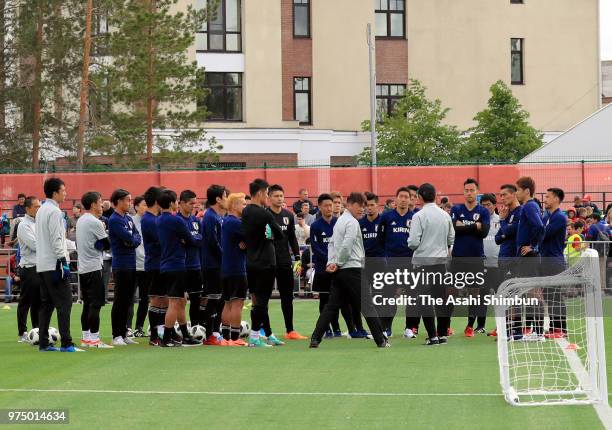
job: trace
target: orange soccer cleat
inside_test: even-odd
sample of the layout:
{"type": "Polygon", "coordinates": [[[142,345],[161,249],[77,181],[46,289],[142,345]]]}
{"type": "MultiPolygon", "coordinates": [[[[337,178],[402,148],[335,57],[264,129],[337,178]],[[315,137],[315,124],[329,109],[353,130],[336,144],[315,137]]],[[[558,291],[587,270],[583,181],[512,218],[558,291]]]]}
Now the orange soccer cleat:
{"type": "Polygon", "coordinates": [[[219,339],[213,335],[210,335],[203,343],[204,345],[213,346],[229,346],[228,341],[227,341],[223,339],[219,339]]]}
{"type": "Polygon", "coordinates": [[[465,337],[474,337],[474,331],[473,327],[469,327],[469,326],[465,328],[464,333],[465,337]]]}
{"type": "Polygon", "coordinates": [[[295,330],[285,334],[284,339],[289,340],[305,340],[308,338],[300,334],[296,331],[295,330]]]}

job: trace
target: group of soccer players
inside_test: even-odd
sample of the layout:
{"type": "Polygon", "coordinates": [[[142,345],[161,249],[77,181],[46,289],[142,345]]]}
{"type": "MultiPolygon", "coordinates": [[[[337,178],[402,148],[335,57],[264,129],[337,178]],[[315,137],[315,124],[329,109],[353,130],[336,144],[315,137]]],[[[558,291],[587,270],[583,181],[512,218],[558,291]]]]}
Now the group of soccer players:
{"type": "MultiPolygon", "coordinates": [[[[115,212],[106,220],[103,215],[101,194],[94,191],[85,193],[80,200],[85,211],[76,224],[76,245],[78,252],[78,271],[83,303],[81,347],[108,348],[138,343],[127,332],[127,320],[137,286],[141,297],[149,297],[150,345],[164,347],[203,345],[269,347],[285,344],[273,333],[267,307],[275,284],[280,294],[286,340],[307,339],[293,328],[293,263],[300,259],[300,249],[295,235],[294,214],[285,209],[283,187],[256,178],[249,186],[249,194],[231,193],[222,185],[212,185],[206,190],[207,208],[202,218],[195,217],[196,193],[190,190],[177,192],[163,187],[151,187],[135,200],[147,207],[136,223],[129,213],[133,200],[130,191],[118,188],[110,196],[115,212]],[[102,273],[103,251],[112,252],[114,295],[112,310],[112,346],[100,339],[100,310],[105,301],[102,273]],[[252,300],[251,329],[246,342],[239,337],[242,312],[247,292],[252,300]],[[186,309],[188,296],[190,325],[205,327],[206,336],[203,342],[194,338],[188,327],[186,309]],[[144,272],[137,271],[137,251],[144,249],[144,272]]],[[[66,195],[65,184],[59,178],[49,178],[44,185],[46,200],[39,211],[32,196],[25,201],[31,223],[18,227],[19,245],[31,254],[23,268],[31,271],[34,267],[39,276],[31,276],[22,288],[40,288],[42,304],[40,311],[40,351],[58,350],[48,339],[47,330],[53,308],[57,309],[63,351],[80,351],[72,342],[69,328],[71,297],[64,230],[59,208],[66,195]]],[[[514,184],[503,185],[500,190],[499,223],[494,239],[500,251],[490,286],[509,276],[515,276],[516,258],[549,257],[559,264],[545,267],[548,275],[563,271],[567,218],[559,207],[565,195],[559,188],[548,188],[544,204],[545,216],[534,200],[535,184],[530,177],[522,177],[514,184]]],[[[414,251],[409,245],[411,220],[425,202],[415,184],[397,188],[394,208],[379,214],[378,196],[370,192],[351,194],[352,210],[345,212],[357,220],[361,235],[355,239],[356,258],[367,257],[386,258],[390,265],[395,258],[412,257],[414,251]]],[[[453,260],[470,257],[472,271],[483,270],[485,255],[483,242],[490,232],[495,205],[483,206],[477,200],[480,190],[477,180],[468,177],[464,184],[464,202],[452,207],[450,213],[453,240],[445,246],[453,260]]],[[[309,229],[314,271],[313,290],[319,293],[321,314],[326,308],[342,263],[328,262],[328,250],[335,237],[335,226],[342,211],[342,196],[323,193],[317,198],[316,220],[309,229]]],[[[337,314],[342,313],[351,338],[372,338],[362,325],[360,304],[346,300],[334,304],[341,311],[325,315],[325,337],[341,336],[337,314]]],[[[485,332],[486,308],[471,306],[464,334],[468,337],[485,332]]],[[[528,335],[543,336],[543,309],[532,309],[526,321],[512,324],[528,335]]],[[[551,290],[555,297],[545,298],[559,305],[547,335],[563,336],[566,330],[559,290],[551,290]]],[[[393,309],[389,316],[378,319],[386,341],[381,341],[380,333],[372,333],[379,346],[388,346],[386,339],[392,336],[393,309]]],[[[437,325],[445,332],[428,333],[427,345],[442,344],[452,332],[449,319],[437,325]]],[[[404,337],[417,337],[421,315],[407,314],[404,337]]],[[[343,222],[343,229],[352,228],[350,218],[343,222]]]]}

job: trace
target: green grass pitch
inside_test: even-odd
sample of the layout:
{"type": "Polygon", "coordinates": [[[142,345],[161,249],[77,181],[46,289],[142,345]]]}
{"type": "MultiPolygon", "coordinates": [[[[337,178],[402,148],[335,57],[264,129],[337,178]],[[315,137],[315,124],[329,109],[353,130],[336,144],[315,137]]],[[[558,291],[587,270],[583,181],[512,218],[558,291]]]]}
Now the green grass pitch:
{"type": "MultiPolygon", "coordinates": [[[[282,347],[265,349],[207,347],[164,349],[140,345],[109,350],[90,350],[81,354],[41,353],[29,345],[17,343],[15,304],[8,310],[0,310],[0,408],[69,408],[70,426],[77,428],[137,428],[268,429],[375,429],[379,428],[446,429],[596,429],[602,426],[593,408],[586,406],[511,407],[504,400],[500,390],[496,343],[482,334],[470,339],[463,337],[464,318],[453,319],[454,334],[446,346],[424,347],[422,333],[416,341],[402,339],[403,318],[396,318],[392,348],[378,349],[371,340],[326,339],[318,350],[309,350],[307,341],[293,341],[282,347]],[[10,388],[49,390],[56,392],[10,392],[10,388]]],[[[295,305],[295,326],[303,334],[310,335],[318,313],[317,301],[296,300],[295,305]]],[[[605,320],[609,386],[612,384],[612,317],[605,320]]],[[[279,336],[284,330],[279,300],[271,301],[272,324],[279,336]]],[[[74,305],[72,313],[72,332],[75,338],[80,338],[80,305],[74,305]]],[[[103,309],[102,335],[110,343],[110,305],[103,309]]],[[[493,328],[494,320],[489,318],[488,329],[493,328]]]]}

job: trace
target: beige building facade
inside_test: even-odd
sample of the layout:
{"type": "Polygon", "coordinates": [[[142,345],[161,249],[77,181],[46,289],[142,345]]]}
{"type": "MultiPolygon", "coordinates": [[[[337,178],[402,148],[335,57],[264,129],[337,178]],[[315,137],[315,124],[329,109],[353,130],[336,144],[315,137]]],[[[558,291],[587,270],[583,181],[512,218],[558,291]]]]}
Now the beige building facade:
{"type": "MultiPolygon", "coordinates": [[[[597,110],[601,102],[598,45],[598,0],[581,0],[578,8],[574,0],[219,0],[219,10],[196,36],[195,59],[206,71],[206,83],[211,93],[203,102],[212,114],[206,128],[224,147],[223,153],[283,154],[299,163],[343,161],[360,152],[370,138],[360,131],[362,121],[369,118],[370,111],[367,24],[372,23],[376,34],[375,47],[377,110],[389,112],[410,79],[420,79],[428,89],[428,97],[441,99],[444,106],[451,108],[447,120],[462,129],[472,127],[474,115],[486,106],[490,86],[499,79],[506,81],[531,116],[532,125],[545,132],[562,132],[597,110]]],[[[206,7],[206,0],[182,0],[186,6],[206,7]]]]}

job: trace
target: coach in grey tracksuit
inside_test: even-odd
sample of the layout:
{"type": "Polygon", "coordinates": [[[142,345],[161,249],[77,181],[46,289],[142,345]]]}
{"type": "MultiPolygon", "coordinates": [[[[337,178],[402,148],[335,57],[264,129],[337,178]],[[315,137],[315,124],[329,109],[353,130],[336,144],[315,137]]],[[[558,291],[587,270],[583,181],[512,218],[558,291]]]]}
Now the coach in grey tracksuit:
{"type": "Polygon", "coordinates": [[[21,282],[21,289],[18,303],[17,312],[18,332],[24,342],[27,333],[27,321],[28,311],[30,314],[32,328],[38,328],[40,301],[40,279],[37,273],[36,266],[36,243],[35,220],[36,214],[40,206],[39,200],[34,197],[27,197],[24,203],[26,210],[26,214],[21,220],[17,227],[17,236],[20,252],[20,259],[19,266],[21,282]]]}
{"type": "MultiPolygon", "coordinates": [[[[365,253],[361,231],[358,220],[363,214],[363,209],[365,205],[365,197],[360,193],[351,193],[347,199],[347,208],[337,221],[333,229],[333,234],[328,249],[328,259],[326,271],[333,274],[333,281],[328,302],[320,315],[311,338],[310,347],[317,347],[320,342],[332,319],[337,318],[339,310],[343,303],[348,302],[352,308],[361,310],[361,274],[365,258],[365,253]]],[[[389,346],[383,334],[379,319],[370,312],[364,316],[376,344],[380,347],[389,346]]]]}
{"type": "MultiPolygon", "coordinates": [[[[421,211],[417,212],[412,219],[410,236],[408,240],[408,246],[414,250],[412,263],[416,267],[424,267],[426,272],[445,273],[445,263],[449,255],[449,249],[454,243],[455,233],[450,216],[435,204],[436,191],[433,185],[425,183],[419,187],[418,195],[423,205],[421,211]]],[[[445,341],[450,320],[446,306],[440,306],[436,308],[437,320],[437,331],[445,341]]],[[[430,340],[438,341],[433,315],[433,308],[421,308],[424,323],[430,340]]],[[[428,285],[423,287],[421,292],[438,297],[446,297],[444,286],[428,285]]]]}
{"type": "Polygon", "coordinates": [[[61,338],[62,349],[73,346],[70,330],[70,318],[72,303],[72,294],[69,280],[70,270],[67,263],[66,232],[64,217],[58,205],[64,201],[66,193],[64,182],[57,178],[51,178],[45,181],[44,188],[46,199],[36,215],[36,232],[37,236],[36,269],[41,279],[41,305],[39,315],[39,333],[40,339],[39,350],[46,350],[49,345],[48,330],[53,310],[57,308],[58,327],[61,338]]]}

